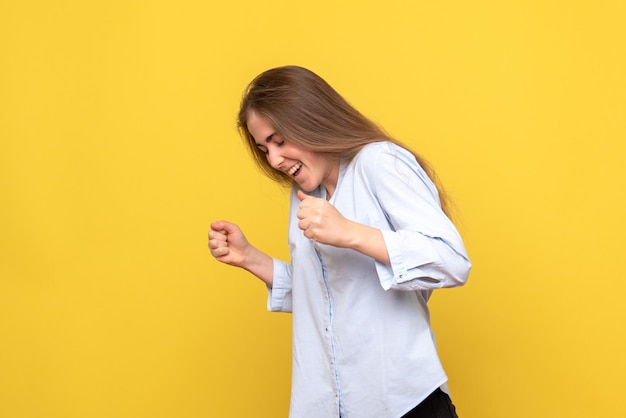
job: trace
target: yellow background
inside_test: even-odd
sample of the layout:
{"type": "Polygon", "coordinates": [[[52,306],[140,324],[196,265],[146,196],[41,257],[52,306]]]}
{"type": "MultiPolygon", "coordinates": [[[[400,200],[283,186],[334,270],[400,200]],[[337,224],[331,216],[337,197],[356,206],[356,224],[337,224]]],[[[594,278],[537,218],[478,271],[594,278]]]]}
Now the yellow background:
{"type": "Polygon", "coordinates": [[[313,1],[22,1],[0,2],[0,417],[118,417],[286,417],[290,381],[290,316],[265,312],[265,289],[257,280],[212,260],[205,244],[210,220],[225,218],[240,224],[252,241],[278,257],[286,258],[286,193],[258,174],[237,135],[233,122],[244,86],[259,72],[278,65],[299,64],[317,71],[363,112],[424,154],[433,164],[458,205],[459,226],[475,265],[467,287],[437,292],[432,300],[433,323],[457,408],[462,418],[626,416],[625,258],[626,240],[626,119],[625,2],[616,1],[313,1]]]}

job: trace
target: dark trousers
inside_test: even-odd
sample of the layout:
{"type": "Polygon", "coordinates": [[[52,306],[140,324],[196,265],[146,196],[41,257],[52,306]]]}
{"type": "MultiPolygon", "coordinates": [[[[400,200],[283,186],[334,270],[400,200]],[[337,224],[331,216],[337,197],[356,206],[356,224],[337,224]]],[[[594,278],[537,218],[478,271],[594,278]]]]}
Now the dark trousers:
{"type": "Polygon", "coordinates": [[[453,404],[449,396],[444,392],[438,388],[416,407],[401,418],[458,418],[453,404]]]}

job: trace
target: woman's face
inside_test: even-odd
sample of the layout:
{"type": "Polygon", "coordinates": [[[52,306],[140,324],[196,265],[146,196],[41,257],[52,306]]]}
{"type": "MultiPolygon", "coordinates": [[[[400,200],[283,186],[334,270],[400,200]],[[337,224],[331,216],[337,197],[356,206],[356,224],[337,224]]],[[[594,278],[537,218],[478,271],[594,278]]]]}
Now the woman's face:
{"type": "Polygon", "coordinates": [[[285,140],[268,121],[250,110],[247,120],[247,127],[254,139],[258,148],[265,154],[269,163],[274,169],[286,173],[296,181],[304,191],[311,192],[321,185],[325,187],[329,198],[334,193],[338,179],[339,163],[334,163],[319,154],[301,148],[285,140]]]}

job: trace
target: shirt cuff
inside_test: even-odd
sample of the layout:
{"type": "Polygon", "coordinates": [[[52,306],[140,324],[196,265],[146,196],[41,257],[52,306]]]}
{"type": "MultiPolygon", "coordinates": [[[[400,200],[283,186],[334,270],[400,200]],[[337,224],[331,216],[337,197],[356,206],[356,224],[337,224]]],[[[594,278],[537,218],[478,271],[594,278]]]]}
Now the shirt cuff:
{"type": "Polygon", "coordinates": [[[433,272],[427,266],[439,257],[426,236],[405,231],[399,231],[381,230],[390,259],[390,265],[376,262],[376,267],[380,282],[384,290],[395,288],[401,290],[418,290],[444,287],[445,277],[431,277],[433,272]],[[426,280],[415,280],[421,278],[429,278],[426,280]],[[438,279],[443,279],[440,283],[438,279]]]}
{"type": "Polygon", "coordinates": [[[274,259],[274,270],[272,287],[268,289],[267,310],[274,312],[292,312],[292,302],[291,269],[290,265],[280,260],[274,259]]]}

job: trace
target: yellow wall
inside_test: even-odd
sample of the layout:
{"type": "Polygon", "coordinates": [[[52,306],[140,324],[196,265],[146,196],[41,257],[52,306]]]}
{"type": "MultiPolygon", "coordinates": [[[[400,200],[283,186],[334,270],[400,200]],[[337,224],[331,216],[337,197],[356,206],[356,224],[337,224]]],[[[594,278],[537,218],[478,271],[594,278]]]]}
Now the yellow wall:
{"type": "Polygon", "coordinates": [[[1,1],[0,19],[0,417],[116,418],[287,416],[290,369],[290,316],[265,312],[265,288],[249,276],[213,262],[205,246],[209,221],[225,217],[242,225],[251,240],[279,257],[286,257],[286,194],[257,173],[237,136],[233,123],[240,95],[247,81],[265,68],[292,63],[308,66],[323,76],[359,108],[432,161],[458,205],[462,231],[475,266],[467,287],[437,293],[432,302],[434,325],[459,413],[465,418],[626,416],[625,304],[626,192],[626,70],[624,50],[626,10],[623,1],[334,1],[300,2],[291,0],[259,1],[1,1]]]}

